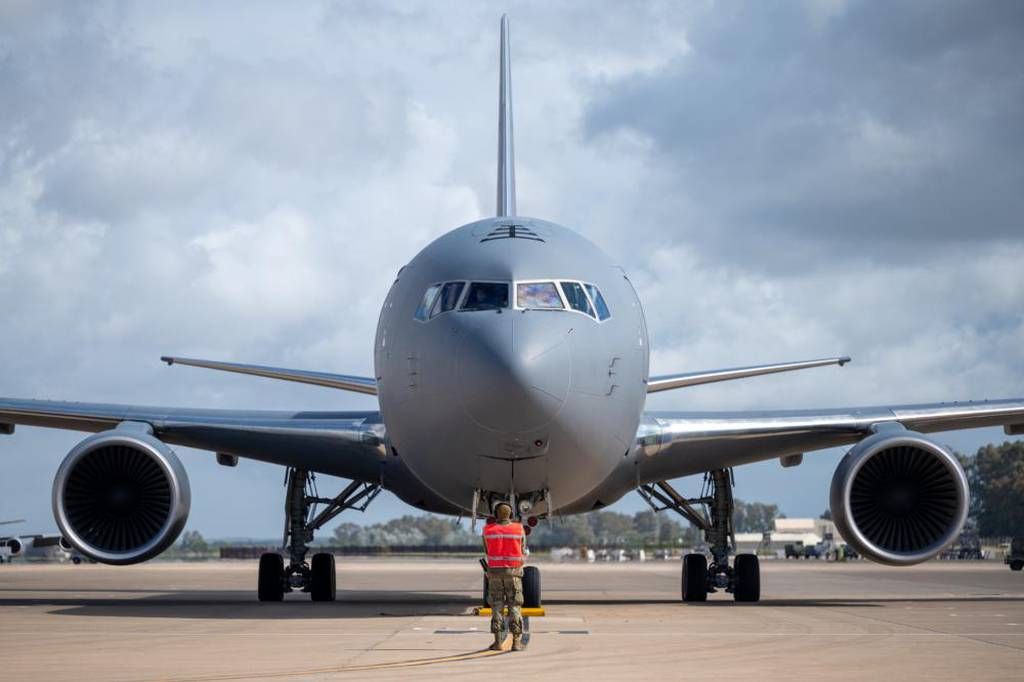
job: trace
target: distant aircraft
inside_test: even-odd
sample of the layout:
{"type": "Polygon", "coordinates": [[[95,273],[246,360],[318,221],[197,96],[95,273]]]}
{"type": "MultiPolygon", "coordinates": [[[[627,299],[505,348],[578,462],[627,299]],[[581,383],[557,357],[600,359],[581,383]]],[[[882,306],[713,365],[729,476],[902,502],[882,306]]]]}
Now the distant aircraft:
{"type": "MultiPolygon", "coordinates": [[[[712,560],[699,553],[685,555],[681,569],[681,600],[697,602],[722,589],[740,602],[760,599],[759,563],[755,555],[733,553],[733,467],[770,459],[795,467],[807,452],[852,444],[833,476],[829,502],[839,532],[858,552],[879,562],[899,566],[928,560],[958,536],[967,514],[970,489],[954,453],[925,435],[937,431],[1004,425],[1008,433],[1024,433],[1024,399],[861,408],[739,412],[645,412],[648,393],[848,362],[846,357],[650,376],[648,334],[640,301],[627,274],[599,248],[578,233],[547,221],[516,215],[508,21],[501,20],[496,215],[459,227],[432,242],[398,273],[383,304],[374,345],[375,377],[363,377],[175,357],[162,358],[167,362],[310,384],[376,396],[380,409],[350,412],[213,410],[0,399],[0,428],[11,434],[16,424],[97,432],[72,449],[56,473],[52,495],[56,519],[65,537],[86,556],[113,565],[145,561],[169,547],[186,523],[190,504],[189,478],[170,444],[209,450],[227,467],[247,457],[287,467],[285,543],[289,562],[276,553],[260,557],[259,599],[279,601],[288,590],[308,591],[315,602],[335,599],[334,556],[319,553],[306,560],[312,533],[347,509],[363,509],[384,488],[416,508],[449,515],[486,516],[498,500],[507,500],[529,526],[546,517],[598,510],[636,489],[654,508],[674,511],[704,531],[712,560]],[[314,471],[353,481],[334,497],[319,497],[309,483],[314,471]],[[686,500],[668,481],[695,474],[706,476],[705,494],[686,500]]],[[[526,567],[526,605],[541,602],[539,571],[526,567]]]]}
{"type": "MultiPolygon", "coordinates": [[[[9,536],[0,536],[0,563],[8,562],[17,557],[22,557],[27,560],[37,559],[70,558],[73,551],[72,546],[60,535],[47,535],[35,534],[33,535],[9,536]]],[[[23,519],[0,521],[0,525],[23,523],[23,519]]]]}

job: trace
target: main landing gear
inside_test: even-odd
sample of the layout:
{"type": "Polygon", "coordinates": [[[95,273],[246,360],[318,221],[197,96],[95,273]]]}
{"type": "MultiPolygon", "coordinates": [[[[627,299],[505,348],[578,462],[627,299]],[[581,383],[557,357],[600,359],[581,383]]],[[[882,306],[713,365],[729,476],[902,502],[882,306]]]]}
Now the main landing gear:
{"type": "Polygon", "coordinates": [[[760,598],[760,574],[758,557],[752,554],[737,554],[730,567],[729,556],[735,544],[732,522],[734,507],[732,488],[734,484],[731,469],[720,469],[706,473],[704,487],[700,498],[686,499],[665,481],[643,485],[638,490],[655,512],[667,510],[675,511],[702,530],[711,554],[711,563],[704,554],[689,553],[683,557],[681,583],[681,597],[683,602],[702,602],[707,600],[707,594],[721,590],[731,592],[737,602],[757,602],[760,598]],[[706,508],[700,513],[693,507],[698,504],[706,508]]]}
{"type": "Polygon", "coordinates": [[[285,508],[286,519],[283,543],[290,559],[286,567],[283,554],[275,552],[261,555],[259,564],[258,597],[260,601],[281,601],[286,592],[297,590],[310,593],[312,601],[334,601],[336,592],[336,572],[334,555],[326,553],[315,553],[309,563],[305,560],[315,531],[347,509],[363,511],[380,491],[380,485],[354,481],[334,498],[322,498],[317,494],[314,476],[304,469],[289,468],[286,480],[287,490],[285,508]],[[322,503],[327,506],[317,515],[316,507],[322,503]]]}

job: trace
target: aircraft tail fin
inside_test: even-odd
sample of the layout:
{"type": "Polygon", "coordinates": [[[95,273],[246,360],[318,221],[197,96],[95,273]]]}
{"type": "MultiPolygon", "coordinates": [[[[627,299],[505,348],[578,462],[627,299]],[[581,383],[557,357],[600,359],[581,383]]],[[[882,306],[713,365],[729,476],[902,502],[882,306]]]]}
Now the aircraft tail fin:
{"type": "Polygon", "coordinates": [[[508,21],[507,15],[503,15],[501,19],[499,99],[498,161],[497,176],[497,216],[516,216],[513,130],[508,21]]]}

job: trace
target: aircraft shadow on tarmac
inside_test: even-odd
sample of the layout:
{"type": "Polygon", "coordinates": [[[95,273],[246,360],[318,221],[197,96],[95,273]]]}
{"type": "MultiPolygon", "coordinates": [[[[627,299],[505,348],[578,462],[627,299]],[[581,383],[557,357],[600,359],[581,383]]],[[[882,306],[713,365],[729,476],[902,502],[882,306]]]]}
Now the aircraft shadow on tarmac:
{"type": "MultiPolygon", "coordinates": [[[[337,601],[310,603],[308,595],[295,595],[277,603],[259,603],[250,590],[223,590],[207,592],[190,590],[162,591],[122,589],[92,590],[67,589],[44,591],[74,593],[66,597],[0,597],[0,607],[27,606],[57,607],[53,615],[153,618],[212,619],[330,619],[465,615],[472,607],[480,605],[480,600],[469,596],[436,592],[394,591],[338,591],[337,601]],[[97,597],[82,596],[86,592],[95,592],[97,597]],[[122,595],[118,597],[103,597],[103,593],[122,595]],[[132,599],[131,594],[147,595],[132,599]]],[[[40,591],[27,589],[3,589],[3,593],[40,591]]]]}
{"type": "MultiPolygon", "coordinates": [[[[50,593],[70,592],[76,597],[0,597],[0,607],[29,606],[57,607],[52,615],[202,619],[329,619],[446,616],[464,615],[481,602],[475,596],[438,592],[392,591],[339,591],[337,602],[310,603],[299,594],[279,603],[258,603],[248,590],[206,592],[198,591],[162,591],[156,594],[148,590],[114,589],[98,590],[45,590],[50,593]],[[117,594],[123,597],[104,597],[100,594],[117,594]],[[97,593],[97,597],[81,596],[89,592],[97,593]],[[132,599],[131,594],[148,595],[132,599]]],[[[566,607],[569,614],[573,606],[673,605],[683,608],[764,608],[768,607],[809,608],[876,608],[895,603],[918,604],[933,603],[1024,602],[1024,596],[976,595],[963,597],[819,598],[762,599],[759,603],[737,604],[730,598],[711,598],[707,602],[684,604],[674,599],[547,599],[543,604],[549,607],[566,607]]],[[[3,589],[3,593],[39,591],[27,589],[3,589]]]]}

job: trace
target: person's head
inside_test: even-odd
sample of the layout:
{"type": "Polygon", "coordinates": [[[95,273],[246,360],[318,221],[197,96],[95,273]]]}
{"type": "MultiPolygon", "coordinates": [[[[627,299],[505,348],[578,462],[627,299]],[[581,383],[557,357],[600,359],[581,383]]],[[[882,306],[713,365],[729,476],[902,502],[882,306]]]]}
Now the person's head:
{"type": "Polygon", "coordinates": [[[510,519],[512,512],[511,506],[505,502],[499,502],[495,508],[495,514],[499,522],[500,521],[506,521],[510,519]]]}

